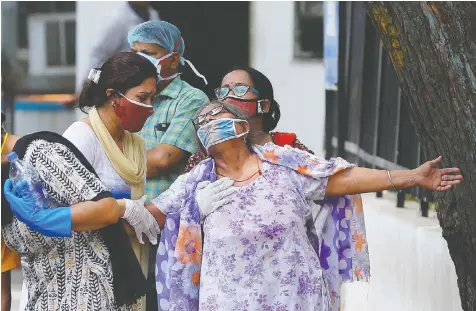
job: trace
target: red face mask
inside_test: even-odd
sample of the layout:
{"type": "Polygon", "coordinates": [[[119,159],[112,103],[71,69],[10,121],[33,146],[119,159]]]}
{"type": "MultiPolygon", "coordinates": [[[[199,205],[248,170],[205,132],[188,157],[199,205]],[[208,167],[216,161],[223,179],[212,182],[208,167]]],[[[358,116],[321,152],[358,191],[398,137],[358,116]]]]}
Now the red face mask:
{"type": "Polygon", "coordinates": [[[237,107],[247,115],[245,116],[252,117],[258,114],[258,105],[257,100],[253,99],[254,100],[244,99],[239,99],[231,97],[228,97],[222,101],[233,105],[237,107]]]}
{"type": "Polygon", "coordinates": [[[126,98],[124,95],[120,94],[122,97],[119,101],[114,107],[114,111],[119,118],[122,126],[126,130],[132,133],[139,132],[142,128],[147,119],[153,114],[153,107],[148,105],[143,104],[133,100],[126,98]]]}

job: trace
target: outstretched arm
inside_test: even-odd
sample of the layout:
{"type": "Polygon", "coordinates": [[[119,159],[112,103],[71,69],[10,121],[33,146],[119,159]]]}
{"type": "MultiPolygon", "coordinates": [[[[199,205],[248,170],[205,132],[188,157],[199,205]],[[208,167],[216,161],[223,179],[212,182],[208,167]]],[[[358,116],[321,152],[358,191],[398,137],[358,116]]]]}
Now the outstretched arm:
{"type": "Polygon", "coordinates": [[[441,161],[441,156],[436,159],[425,163],[416,169],[410,170],[398,170],[390,171],[362,168],[357,167],[345,170],[335,174],[329,177],[326,192],[326,196],[338,196],[380,191],[394,189],[403,189],[416,186],[423,187],[433,191],[447,191],[454,185],[461,183],[464,180],[459,168],[447,168],[439,169],[437,167],[441,161]]]}

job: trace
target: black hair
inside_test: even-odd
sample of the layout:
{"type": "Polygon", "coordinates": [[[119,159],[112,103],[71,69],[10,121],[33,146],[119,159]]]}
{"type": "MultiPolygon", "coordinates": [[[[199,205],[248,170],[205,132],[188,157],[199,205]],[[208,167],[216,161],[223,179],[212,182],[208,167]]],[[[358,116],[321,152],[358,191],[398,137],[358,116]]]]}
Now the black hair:
{"type": "Polygon", "coordinates": [[[113,96],[119,96],[113,92],[108,98],[106,92],[109,88],[120,92],[124,94],[130,89],[139,85],[148,78],[152,77],[156,78],[157,74],[157,70],[150,61],[144,57],[132,52],[122,52],[110,57],[99,69],[101,73],[97,84],[90,80],[81,92],[77,106],[85,113],[87,107],[99,107],[103,105],[113,96]]]}
{"type": "Polygon", "coordinates": [[[245,66],[235,66],[225,74],[225,76],[230,73],[237,70],[242,70],[248,73],[249,76],[255,87],[260,93],[259,98],[262,99],[268,99],[270,102],[270,107],[269,112],[263,115],[263,129],[265,132],[269,132],[275,129],[280,119],[280,106],[274,98],[274,93],[272,85],[268,78],[264,74],[257,70],[251,67],[245,66]]]}

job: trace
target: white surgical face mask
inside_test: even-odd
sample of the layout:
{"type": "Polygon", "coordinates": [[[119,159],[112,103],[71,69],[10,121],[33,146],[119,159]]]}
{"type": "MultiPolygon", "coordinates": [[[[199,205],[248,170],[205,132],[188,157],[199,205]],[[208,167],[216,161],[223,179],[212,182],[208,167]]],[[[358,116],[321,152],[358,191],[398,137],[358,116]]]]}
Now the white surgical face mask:
{"type": "Polygon", "coordinates": [[[161,63],[174,54],[175,53],[169,53],[157,59],[149,55],[140,52],[136,54],[138,54],[148,59],[157,69],[157,79],[158,81],[171,80],[178,76],[179,74],[180,73],[176,73],[168,77],[162,77],[161,74],[161,63]]]}
{"type": "Polygon", "coordinates": [[[148,105],[134,100],[130,99],[124,95],[120,92],[119,93],[120,95],[127,100],[133,104],[134,104],[141,107],[149,108],[153,108],[153,106],[152,105],[148,105]]]}
{"type": "Polygon", "coordinates": [[[210,147],[218,144],[232,139],[239,138],[247,134],[249,131],[239,134],[236,132],[236,128],[235,123],[249,123],[245,120],[226,118],[221,119],[213,120],[201,127],[197,130],[197,134],[202,144],[208,152],[210,147]]]}
{"type": "MultiPolygon", "coordinates": [[[[179,73],[177,73],[171,76],[167,77],[162,77],[161,74],[161,62],[162,62],[173,54],[173,52],[165,55],[157,59],[149,55],[140,52],[136,53],[148,59],[157,69],[157,77],[158,81],[169,80],[173,79],[179,75],[179,73]]],[[[207,86],[208,83],[205,77],[201,74],[198,71],[191,62],[183,57],[181,57],[181,60],[182,66],[185,62],[188,63],[193,72],[204,81],[207,86]]]]}

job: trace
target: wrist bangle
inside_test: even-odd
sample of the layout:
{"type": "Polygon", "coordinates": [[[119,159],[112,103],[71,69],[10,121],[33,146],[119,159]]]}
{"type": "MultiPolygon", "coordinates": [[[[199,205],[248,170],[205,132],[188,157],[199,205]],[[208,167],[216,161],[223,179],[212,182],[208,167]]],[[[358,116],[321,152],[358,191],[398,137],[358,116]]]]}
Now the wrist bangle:
{"type": "Polygon", "coordinates": [[[397,190],[394,184],[389,170],[387,170],[387,174],[391,184],[394,190],[397,191],[397,190]]]}

